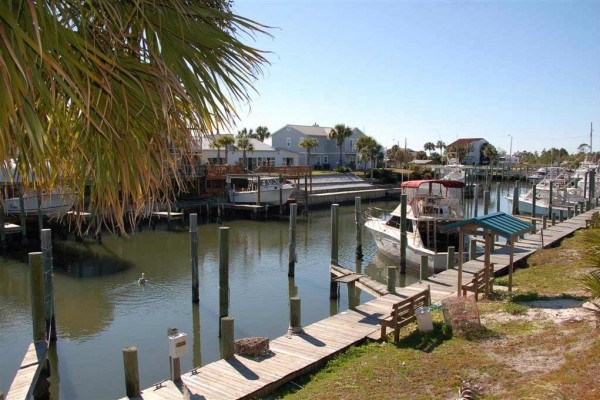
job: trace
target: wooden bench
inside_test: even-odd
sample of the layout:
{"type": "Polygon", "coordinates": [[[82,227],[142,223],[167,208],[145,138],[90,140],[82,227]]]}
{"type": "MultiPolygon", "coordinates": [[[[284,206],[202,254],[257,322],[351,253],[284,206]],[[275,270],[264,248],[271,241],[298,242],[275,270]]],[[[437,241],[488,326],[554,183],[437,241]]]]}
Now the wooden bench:
{"type": "MultiPolygon", "coordinates": [[[[467,283],[462,285],[462,295],[466,296],[467,292],[473,292],[476,302],[478,299],[478,293],[485,293],[486,286],[485,277],[485,268],[473,274],[473,278],[467,283]]],[[[492,280],[494,273],[494,264],[490,263],[491,270],[490,273],[489,290],[491,293],[492,285],[492,280]]]]}
{"type": "Polygon", "coordinates": [[[385,341],[388,327],[394,330],[394,342],[398,342],[401,328],[414,321],[416,318],[415,310],[420,307],[430,305],[430,289],[428,288],[408,298],[393,304],[392,310],[388,316],[379,319],[379,323],[381,327],[381,340],[385,341]]]}

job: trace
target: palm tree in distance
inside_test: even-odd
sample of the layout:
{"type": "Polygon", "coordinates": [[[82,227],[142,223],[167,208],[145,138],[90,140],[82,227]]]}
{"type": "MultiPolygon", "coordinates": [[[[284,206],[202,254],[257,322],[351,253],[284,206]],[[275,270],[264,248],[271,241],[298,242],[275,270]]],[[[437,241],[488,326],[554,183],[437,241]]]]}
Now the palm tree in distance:
{"type": "Polygon", "coordinates": [[[424,145],[424,150],[429,152],[429,155],[431,155],[431,152],[434,151],[435,151],[436,147],[434,143],[432,142],[426,142],[424,145]]]}
{"type": "Polygon", "coordinates": [[[264,142],[264,140],[269,138],[271,134],[266,126],[258,126],[255,131],[255,132],[252,137],[256,138],[257,139],[262,142],[264,142]]]}
{"type": "Polygon", "coordinates": [[[219,136],[219,137],[214,140],[213,140],[211,148],[212,147],[217,149],[217,164],[222,164],[221,157],[221,149],[223,146],[220,140],[222,136],[219,136]]]}
{"type": "Polygon", "coordinates": [[[308,137],[306,137],[300,141],[299,146],[304,149],[305,149],[307,153],[306,163],[309,167],[310,165],[310,154],[312,149],[317,147],[319,144],[318,140],[314,138],[308,137]]]}
{"type": "Polygon", "coordinates": [[[362,136],[356,140],[355,148],[360,152],[361,156],[365,162],[365,174],[366,172],[366,161],[368,160],[371,164],[371,181],[373,178],[373,170],[375,169],[375,165],[374,161],[376,154],[381,147],[373,137],[369,136],[362,136]]]}
{"type": "Polygon", "coordinates": [[[247,128],[243,128],[243,129],[238,131],[237,134],[237,138],[246,137],[248,137],[253,138],[254,136],[255,135],[253,130],[252,129],[248,130],[247,128]]]}
{"type": "Polygon", "coordinates": [[[222,163],[220,156],[220,148],[224,148],[225,152],[225,164],[229,163],[228,162],[228,153],[229,147],[235,144],[235,140],[232,135],[220,135],[214,142],[214,147],[218,148],[218,152],[219,164],[223,164],[222,163]]]}
{"type": "Polygon", "coordinates": [[[249,151],[253,151],[254,149],[253,145],[250,140],[250,137],[246,135],[238,136],[238,137],[236,146],[243,151],[243,165],[244,169],[248,169],[247,161],[247,157],[246,152],[249,151]]]}
{"type": "Polygon", "coordinates": [[[336,140],[336,143],[340,150],[340,154],[338,166],[343,166],[342,159],[343,155],[342,150],[343,152],[343,145],[346,138],[352,136],[352,130],[344,124],[339,124],[332,128],[328,134],[328,138],[336,140]]]}

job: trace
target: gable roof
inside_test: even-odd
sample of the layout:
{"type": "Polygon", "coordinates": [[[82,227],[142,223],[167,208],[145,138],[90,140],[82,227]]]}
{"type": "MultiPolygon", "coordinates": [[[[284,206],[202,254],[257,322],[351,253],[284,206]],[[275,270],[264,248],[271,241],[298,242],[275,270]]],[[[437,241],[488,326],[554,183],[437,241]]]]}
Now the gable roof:
{"type": "MultiPolygon", "coordinates": [[[[308,125],[299,125],[289,124],[280,130],[290,131],[289,130],[293,129],[299,132],[304,135],[309,136],[318,136],[327,138],[329,133],[333,128],[331,127],[324,127],[316,125],[306,126],[308,125]]],[[[350,127],[353,133],[357,132],[362,133],[358,128],[354,127],[350,127]]]]}
{"type": "Polygon", "coordinates": [[[455,141],[447,145],[447,147],[462,146],[466,146],[472,143],[477,142],[481,140],[485,140],[482,138],[463,138],[455,141]]]}
{"type": "Polygon", "coordinates": [[[457,222],[443,226],[440,226],[440,232],[445,232],[458,229],[458,228],[467,227],[473,230],[477,229],[479,227],[491,230],[493,234],[497,234],[507,238],[512,238],[523,234],[529,232],[533,229],[533,225],[503,212],[498,212],[476,217],[466,220],[457,222]]]}

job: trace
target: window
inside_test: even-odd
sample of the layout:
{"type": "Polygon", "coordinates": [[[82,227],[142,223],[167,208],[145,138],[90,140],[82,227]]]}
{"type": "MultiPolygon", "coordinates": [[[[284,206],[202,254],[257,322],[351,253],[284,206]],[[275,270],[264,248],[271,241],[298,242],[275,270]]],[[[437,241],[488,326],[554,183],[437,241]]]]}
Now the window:
{"type": "Polygon", "coordinates": [[[291,138],[288,137],[286,141],[286,144],[289,149],[291,146],[291,138]]]}
{"type": "Polygon", "coordinates": [[[283,158],[283,165],[287,166],[291,166],[294,165],[294,158],[290,157],[291,158],[283,158]]]}
{"type": "Polygon", "coordinates": [[[328,162],[328,156],[324,156],[323,159],[323,161],[326,165],[328,162]]]}
{"type": "Polygon", "coordinates": [[[354,139],[351,139],[349,142],[349,149],[347,150],[352,151],[354,151],[355,150],[354,145],[355,142],[354,139]]]}
{"type": "Polygon", "coordinates": [[[317,156],[316,159],[316,165],[321,165],[321,156],[317,156]]]}

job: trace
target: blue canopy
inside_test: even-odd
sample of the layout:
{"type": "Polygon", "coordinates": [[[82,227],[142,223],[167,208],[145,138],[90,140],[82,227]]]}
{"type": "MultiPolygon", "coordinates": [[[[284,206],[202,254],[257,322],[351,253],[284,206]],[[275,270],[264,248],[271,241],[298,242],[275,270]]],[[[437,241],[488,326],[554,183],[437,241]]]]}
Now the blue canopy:
{"type": "Polygon", "coordinates": [[[532,231],[533,225],[520,219],[503,212],[498,212],[480,216],[446,225],[440,227],[440,232],[446,232],[463,228],[474,230],[481,228],[491,230],[493,233],[509,239],[532,231]]]}

